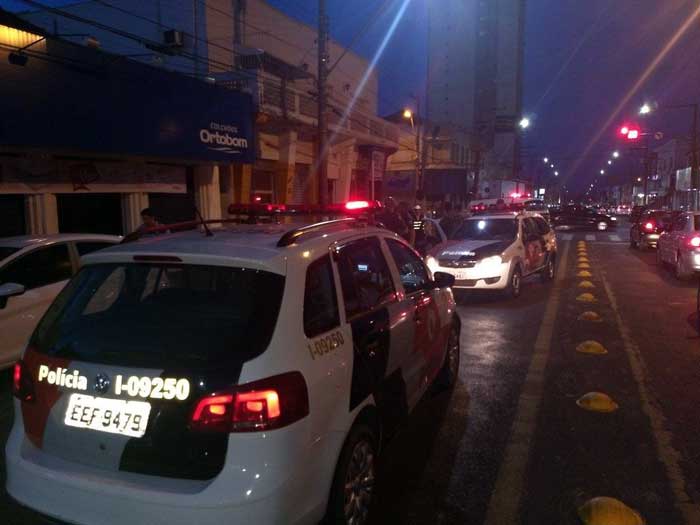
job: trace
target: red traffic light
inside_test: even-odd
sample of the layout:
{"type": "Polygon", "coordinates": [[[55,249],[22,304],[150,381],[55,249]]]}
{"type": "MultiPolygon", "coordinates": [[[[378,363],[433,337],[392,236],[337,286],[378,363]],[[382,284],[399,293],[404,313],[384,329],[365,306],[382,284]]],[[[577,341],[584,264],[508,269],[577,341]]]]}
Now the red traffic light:
{"type": "Polygon", "coordinates": [[[639,139],[641,135],[641,131],[640,131],[639,127],[632,125],[626,125],[628,124],[622,126],[619,130],[619,134],[626,139],[630,141],[635,141],[639,139]]]}

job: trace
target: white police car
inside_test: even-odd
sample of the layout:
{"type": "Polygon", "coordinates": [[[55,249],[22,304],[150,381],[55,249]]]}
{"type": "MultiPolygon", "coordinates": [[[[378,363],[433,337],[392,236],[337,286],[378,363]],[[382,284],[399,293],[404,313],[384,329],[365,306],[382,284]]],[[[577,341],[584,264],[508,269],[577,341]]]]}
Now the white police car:
{"type": "Polygon", "coordinates": [[[237,225],[217,228],[210,237],[196,231],[168,233],[121,245],[83,258],[83,267],[60,294],[38,326],[14,371],[15,421],[7,446],[7,491],[14,500],[52,518],[78,524],[269,523],[317,523],[325,517],[334,523],[364,524],[369,508],[382,436],[390,432],[434,383],[450,387],[458,377],[460,325],[451,291],[452,277],[444,274],[431,275],[415,251],[394,234],[356,220],[340,220],[294,229],[289,225],[237,225]]]}
{"type": "Polygon", "coordinates": [[[447,272],[455,277],[454,289],[483,289],[504,290],[516,298],[521,292],[522,278],[539,273],[546,282],[554,277],[557,252],[556,235],[545,219],[538,214],[529,212],[514,213],[506,212],[495,212],[481,215],[475,215],[465,220],[446,242],[433,248],[425,260],[432,272],[447,272]]]}

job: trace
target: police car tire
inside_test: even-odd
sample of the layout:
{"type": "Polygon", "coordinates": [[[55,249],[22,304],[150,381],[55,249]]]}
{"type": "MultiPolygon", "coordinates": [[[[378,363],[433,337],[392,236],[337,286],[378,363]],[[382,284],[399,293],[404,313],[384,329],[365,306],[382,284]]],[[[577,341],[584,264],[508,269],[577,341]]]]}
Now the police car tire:
{"type": "Polygon", "coordinates": [[[552,281],[554,278],[556,270],[556,260],[554,256],[550,255],[547,260],[547,262],[544,268],[541,272],[541,278],[542,282],[546,283],[552,281]]]}
{"type": "MultiPolygon", "coordinates": [[[[347,525],[345,514],[345,492],[346,478],[353,458],[353,454],[357,446],[366,443],[373,452],[373,477],[376,482],[377,453],[378,449],[377,445],[378,441],[376,434],[371,427],[363,423],[356,423],[351,430],[343,446],[337,463],[330,494],[327,512],[324,522],[327,525],[347,525]]],[[[362,522],[355,522],[361,525],[367,522],[367,518],[362,522]]],[[[374,485],[370,493],[373,497],[374,485]]],[[[371,501],[367,507],[371,507],[371,501]]]]}
{"type": "Polygon", "coordinates": [[[516,264],[509,274],[507,288],[506,286],[505,292],[508,297],[514,298],[518,298],[522,293],[522,272],[519,265],[516,264]],[[519,282],[517,290],[513,285],[513,278],[516,273],[519,275],[519,282]]]}
{"type": "Polygon", "coordinates": [[[452,389],[457,382],[459,371],[461,351],[460,346],[460,327],[457,322],[453,322],[448,339],[447,344],[444,361],[442,367],[439,372],[434,384],[435,388],[439,391],[452,389]],[[454,341],[453,337],[456,337],[457,351],[455,360],[450,364],[450,348],[454,341]],[[456,371],[450,369],[454,367],[456,371]]]}

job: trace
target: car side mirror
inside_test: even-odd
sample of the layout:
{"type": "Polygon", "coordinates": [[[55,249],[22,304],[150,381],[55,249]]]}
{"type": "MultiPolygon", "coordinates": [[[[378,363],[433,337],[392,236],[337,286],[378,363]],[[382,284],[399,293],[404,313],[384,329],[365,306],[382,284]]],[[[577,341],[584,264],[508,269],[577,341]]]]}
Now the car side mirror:
{"type": "Polygon", "coordinates": [[[1,285],[0,286],[0,309],[5,308],[10,297],[18,296],[24,294],[26,290],[24,286],[20,284],[14,283],[6,283],[1,285]]]}
{"type": "Polygon", "coordinates": [[[434,272],[434,281],[436,288],[448,288],[453,287],[455,283],[455,279],[454,275],[444,272],[434,272]]]}

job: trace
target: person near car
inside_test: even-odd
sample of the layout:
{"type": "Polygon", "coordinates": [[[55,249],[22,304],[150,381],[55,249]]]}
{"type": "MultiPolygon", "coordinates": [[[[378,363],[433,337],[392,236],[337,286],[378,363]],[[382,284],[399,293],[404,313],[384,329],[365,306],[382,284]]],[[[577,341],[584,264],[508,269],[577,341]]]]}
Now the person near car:
{"type": "Polygon", "coordinates": [[[415,242],[415,231],[412,226],[416,219],[416,215],[408,202],[404,201],[400,201],[398,205],[397,210],[402,220],[407,227],[405,239],[413,246],[415,242]]]}
{"type": "Polygon", "coordinates": [[[385,202],[382,212],[377,216],[377,220],[388,229],[396,233],[402,237],[407,238],[409,234],[409,227],[403,219],[397,208],[396,202],[392,197],[388,197],[385,202]]]}
{"type": "Polygon", "coordinates": [[[142,223],[137,229],[135,233],[142,234],[146,233],[157,227],[161,225],[158,221],[155,214],[151,208],[145,208],[140,212],[142,223]]]}
{"type": "Polygon", "coordinates": [[[440,226],[448,237],[459,227],[462,221],[461,216],[458,210],[454,208],[450,202],[446,202],[443,207],[444,211],[444,215],[440,222],[440,226]]]}

